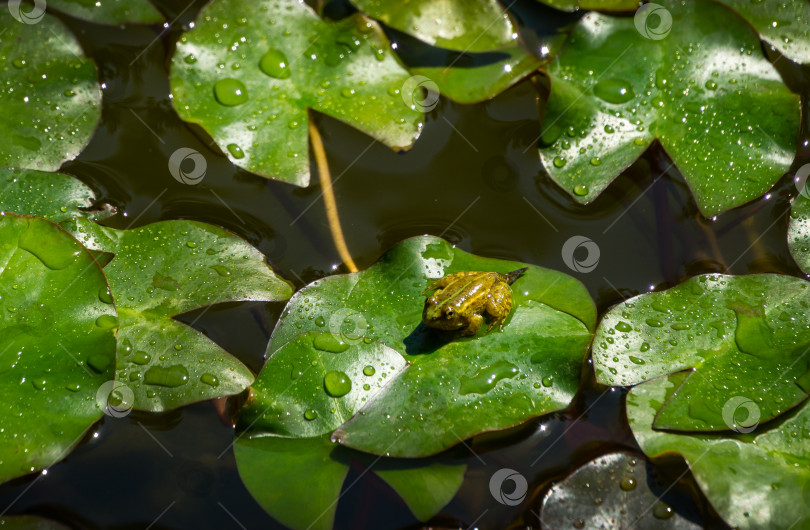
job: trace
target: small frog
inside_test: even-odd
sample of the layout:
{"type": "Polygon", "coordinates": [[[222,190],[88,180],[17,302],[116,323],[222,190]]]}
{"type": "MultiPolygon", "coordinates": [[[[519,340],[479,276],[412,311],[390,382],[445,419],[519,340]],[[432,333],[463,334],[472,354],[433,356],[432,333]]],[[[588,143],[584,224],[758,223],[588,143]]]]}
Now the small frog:
{"type": "Polygon", "coordinates": [[[423,296],[432,291],[436,291],[426,299],[422,319],[426,326],[443,330],[455,331],[464,336],[475,335],[483,323],[486,314],[490,321],[487,332],[497,325],[501,331],[505,321],[512,309],[512,294],[509,286],[525,272],[527,267],[505,274],[481,271],[467,271],[450,274],[429,285],[422,293],[423,296]]]}

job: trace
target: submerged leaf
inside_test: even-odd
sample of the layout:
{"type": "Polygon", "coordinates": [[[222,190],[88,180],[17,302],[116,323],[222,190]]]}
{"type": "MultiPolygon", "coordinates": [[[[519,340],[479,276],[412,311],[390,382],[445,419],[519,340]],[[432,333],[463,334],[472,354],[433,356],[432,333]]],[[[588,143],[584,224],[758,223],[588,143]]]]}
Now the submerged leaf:
{"type": "Polygon", "coordinates": [[[551,91],[542,127],[540,155],[547,172],[576,200],[587,204],[597,196],[657,138],[686,178],[703,215],[711,216],[754,199],[767,191],[787,170],[794,156],[799,115],[799,98],[786,88],[774,67],[762,55],[760,41],[748,25],[726,7],[707,0],[682,3],[661,0],[672,27],[648,28],[640,18],[619,18],[589,13],[579,22],[560,54],[550,64],[551,91]]]}
{"type": "Polygon", "coordinates": [[[4,87],[0,94],[0,110],[4,118],[0,124],[0,166],[13,166],[50,171],[57,170],[63,162],[73,159],[88,142],[100,118],[101,110],[101,93],[93,60],[84,57],[79,44],[67,28],[52,15],[44,14],[45,2],[38,2],[33,6],[17,3],[8,7],[14,17],[20,19],[20,24],[8,18],[0,37],[0,56],[4,57],[4,87]]]}
{"type": "Polygon", "coordinates": [[[660,406],[677,387],[683,374],[676,375],[651,381],[633,388],[627,396],[627,413],[629,422],[638,443],[648,457],[655,458],[674,453],[681,454],[688,464],[696,482],[714,508],[731,527],[742,529],[807,528],[810,522],[810,409],[807,402],[775,421],[736,433],[710,434],[670,433],[653,430],[653,421],[660,406]]]}
{"type": "Polygon", "coordinates": [[[797,278],[772,274],[733,276],[715,274],[694,277],[667,291],[644,294],[615,306],[602,319],[594,339],[593,361],[598,381],[610,385],[634,385],[660,376],[691,369],[654,420],[656,428],[679,430],[725,430],[737,428],[745,418],[736,418],[729,408],[733,400],[747,399],[755,402],[758,408],[756,420],[765,421],[775,417],[804,400],[810,389],[810,355],[806,355],[810,342],[810,283],[797,278]]]}
{"type": "Polygon", "coordinates": [[[127,23],[159,24],[164,22],[164,16],[147,0],[47,0],[48,8],[55,9],[75,17],[101,24],[117,25],[127,23]]]}
{"type": "Polygon", "coordinates": [[[181,38],[172,62],[171,79],[174,106],[183,119],[200,124],[236,165],[262,176],[305,186],[309,183],[308,131],[309,109],[324,113],[355,127],[392,148],[408,148],[419,135],[424,112],[400,98],[400,90],[410,76],[389,50],[389,44],[378,25],[358,14],[336,22],[324,22],[303,2],[216,0],[203,9],[194,28],[181,38]]]}
{"type": "Polygon", "coordinates": [[[509,16],[497,0],[413,0],[405,2],[394,2],[382,0],[351,0],[361,11],[391,27],[415,37],[426,43],[439,47],[469,52],[482,52],[513,46],[517,37],[517,32],[509,16]]]}
{"type": "Polygon", "coordinates": [[[111,302],[100,297],[108,288],[101,269],[90,254],[69,234],[51,222],[41,218],[4,213],[0,218],[0,324],[2,340],[0,347],[0,393],[3,397],[0,415],[0,482],[50,466],[62,459],[80,440],[89,427],[101,418],[109,392],[103,393],[99,403],[96,397],[106,382],[112,383],[114,371],[116,312],[111,302]]]}
{"type": "Polygon", "coordinates": [[[600,457],[577,469],[562,481],[552,487],[545,496],[540,514],[543,528],[579,528],[600,529],[631,528],[635,527],[651,529],[658,528],[676,530],[703,528],[694,522],[695,514],[688,518],[672,509],[671,504],[682,504],[682,499],[665,484],[645,460],[626,453],[612,453],[600,457]]]}

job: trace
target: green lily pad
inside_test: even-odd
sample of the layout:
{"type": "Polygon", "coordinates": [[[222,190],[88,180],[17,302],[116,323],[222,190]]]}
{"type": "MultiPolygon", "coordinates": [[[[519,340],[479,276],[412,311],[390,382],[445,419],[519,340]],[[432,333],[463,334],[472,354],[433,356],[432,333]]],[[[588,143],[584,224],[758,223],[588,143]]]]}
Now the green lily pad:
{"type": "Polygon", "coordinates": [[[632,385],[682,370],[691,369],[655,418],[655,428],[693,431],[725,430],[743,427],[733,415],[733,400],[748,399],[758,406],[757,420],[764,421],[775,417],[804,400],[810,389],[810,356],[804,355],[810,344],[810,283],[798,278],[771,274],[736,276],[712,274],[692,278],[669,290],[641,295],[615,306],[604,316],[594,338],[593,361],[598,381],[610,385],[632,385]]]}
{"type": "Polygon", "coordinates": [[[198,331],[172,318],[177,315],[199,308],[230,301],[277,301],[289,298],[293,288],[272,271],[259,251],[240,238],[218,227],[193,221],[165,221],[127,230],[108,229],[80,217],[63,224],[89,247],[116,255],[104,269],[118,309],[121,327],[118,333],[116,378],[133,389],[135,401],[134,408],[151,411],[165,411],[197,401],[239,393],[253,381],[253,375],[243,364],[198,331]]]}
{"type": "Polygon", "coordinates": [[[632,528],[636,526],[647,529],[696,530],[703,527],[673,510],[671,506],[662,500],[679,499],[675,494],[666,495],[670,490],[660,479],[644,460],[627,453],[609,453],[589,462],[552,487],[545,495],[540,515],[543,528],[632,528]]]}
{"type": "MultiPolygon", "coordinates": [[[[291,343],[310,350],[298,357],[320,359],[330,371],[343,371],[355,389],[368,383],[367,400],[358,407],[356,394],[349,394],[346,408],[356,414],[332,435],[347,446],[368,452],[403,457],[415,457],[434,454],[480,432],[509,427],[533,417],[566,407],[577,389],[581,364],[595,321],[595,307],[583,285],[568,275],[533,266],[512,285],[514,308],[502,332],[480,333],[476,337],[456,339],[422,325],[423,289],[434,280],[450,273],[467,270],[512,271],[526,264],[472,256],[433,236],[410,238],[385,254],[378,263],[361,273],[334,276],[314,282],[297,293],[288,304],[270,340],[267,364],[257,380],[261,385],[276,363],[282,362],[291,343]],[[299,337],[312,330],[343,345],[330,347],[323,338],[320,350],[299,337]],[[347,349],[350,343],[353,349],[336,355],[352,357],[346,362],[327,350],[347,349]],[[380,391],[371,397],[380,384],[379,375],[383,378],[380,391]],[[367,361],[379,356],[379,364],[367,361]]],[[[299,403],[297,411],[329,397],[322,378],[290,390],[290,376],[282,377],[285,367],[264,391],[274,396],[285,392],[299,403]]],[[[273,434],[310,431],[305,414],[295,413],[279,426],[279,411],[288,404],[287,397],[277,410],[271,409],[253,426],[273,434]]]]}
{"type": "Polygon", "coordinates": [[[637,441],[647,456],[653,458],[674,453],[681,454],[688,464],[696,482],[714,508],[730,526],[740,529],[807,528],[810,522],[810,409],[807,403],[774,421],[757,427],[753,432],[724,434],[677,434],[653,430],[653,422],[658,410],[680,383],[683,373],[651,381],[632,389],[627,398],[627,413],[629,422],[637,441]]]}
{"type": "MultiPolygon", "coordinates": [[[[455,55],[448,58],[446,65],[434,66],[412,66],[408,69],[414,74],[426,77],[425,81],[435,83],[434,90],[448,98],[463,104],[473,103],[490,99],[535,72],[545,61],[529,53],[519,45],[496,52],[460,56],[466,59],[471,58],[474,62],[470,65],[468,60],[456,60],[459,56],[455,55]]],[[[410,97],[417,103],[423,102],[421,89],[429,85],[424,82],[419,85],[414,85],[411,94],[403,93],[404,98],[410,97]]]]}
{"type": "Polygon", "coordinates": [[[402,498],[419,519],[425,521],[434,515],[452,499],[462,483],[466,466],[414,461],[403,464],[392,459],[374,458],[342,448],[331,442],[328,436],[306,438],[288,438],[272,436],[241,437],[236,440],[234,451],[240,476],[248,490],[262,507],[276,519],[292,529],[331,530],[351,458],[360,458],[365,465],[389,484],[402,498]]]}
{"type": "Polygon", "coordinates": [[[2,197],[0,207],[12,211],[45,218],[51,221],[58,223],[74,217],[81,217],[92,220],[100,220],[111,216],[111,209],[88,210],[93,205],[94,191],[79,180],[63,173],[52,173],[26,169],[10,168],[0,168],[0,189],[2,197]]]}
{"type": "Polygon", "coordinates": [[[115,25],[127,23],[156,24],[163,23],[165,20],[162,14],[147,0],[48,0],[47,6],[75,17],[97,23],[115,25]]]}
{"type": "MultiPolygon", "coordinates": [[[[0,37],[0,54],[6,62],[3,66],[4,88],[0,93],[0,108],[4,117],[0,126],[0,165],[55,171],[65,161],[73,159],[88,142],[100,118],[101,110],[101,91],[98,84],[96,68],[91,60],[85,57],[79,44],[67,28],[52,15],[45,14],[39,3],[35,6],[21,4],[26,23],[17,23],[9,18],[0,37]]],[[[10,5],[11,12],[20,7],[19,2],[16,7],[10,5]]]]}
{"type": "Polygon", "coordinates": [[[810,274],[810,198],[805,195],[806,192],[802,192],[792,201],[790,219],[788,229],[788,242],[791,253],[794,259],[799,266],[806,274],[810,274]]]}
{"type": "Polygon", "coordinates": [[[386,25],[413,36],[424,42],[438,47],[468,52],[480,52],[506,48],[514,45],[517,38],[517,30],[509,16],[497,0],[414,0],[406,2],[392,2],[381,0],[352,0],[353,4],[366,14],[382,22],[386,25]]]}
{"type": "Polygon", "coordinates": [[[711,216],[747,202],[765,193],[788,169],[794,155],[799,120],[799,98],[785,87],[775,68],[764,58],[757,34],[727,7],[711,2],[662,2],[672,19],[672,32],[646,27],[642,18],[618,18],[589,13],[576,26],[561,52],[548,67],[552,87],[542,126],[540,156],[549,175],[575,199],[585,204],[593,200],[656,139],[660,142],[686,179],[704,216],[711,216]]]}
{"type": "Polygon", "coordinates": [[[121,324],[118,334],[116,378],[134,392],[134,409],[163,411],[201,400],[239,393],[253,381],[253,375],[244,365],[198,331],[173,319],[176,315],[222,302],[247,300],[262,301],[285,301],[292,293],[291,285],[274,274],[259,251],[240,238],[218,227],[193,221],[167,221],[127,230],[104,227],[91,220],[110,214],[104,210],[97,212],[83,210],[92,191],[71,176],[22,170],[0,171],[0,209],[21,213],[35,212],[58,222],[103,261],[111,290],[109,295],[116,303],[121,324]]]}
{"type": "Polygon", "coordinates": [[[0,391],[4,397],[0,412],[0,481],[5,481],[49,466],[61,460],[80,440],[89,427],[103,416],[103,409],[96,397],[100,387],[114,377],[115,331],[118,323],[114,306],[98,294],[107,292],[107,283],[101,269],[90,254],[69,234],[51,222],[40,218],[4,213],[0,218],[0,306],[0,324],[3,340],[0,350],[0,391]]]}
{"type": "Polygon", "coordinates": [[[810,63],[810,4],[802,0],[787,0],[775,2],[767,2],[760,0],[715,0],[735,10],[751,24],[760,34],[761,39],[775,48],[789,59],[799,63],[810,63]]]}
{"type": "Polygon", "coordinates": [[[607,11],[631,11],[636,10],[639,6],[639,0],[538,0],[544,4],[554,8],[566,11],[590,10],[607,11]]]}
{"type": "Polygon", "coordinates": [[[324,22],[303,2],[282,3],[277,0],[215,0],[202,10],[195,27],[181,38],[172,62],[171,85],[174,106],[182,118],[202,126],[236,165],[259,175],[305,186],[309,184],[308,133],[309,109],[326,114],[353,126],[392,148],[407,149],[418,136],[424,116],[421,110],[404,102],[399,92],[410,76],[390,51],[390,45],[377,24],[358,14],[336,22],[324,22]]]}

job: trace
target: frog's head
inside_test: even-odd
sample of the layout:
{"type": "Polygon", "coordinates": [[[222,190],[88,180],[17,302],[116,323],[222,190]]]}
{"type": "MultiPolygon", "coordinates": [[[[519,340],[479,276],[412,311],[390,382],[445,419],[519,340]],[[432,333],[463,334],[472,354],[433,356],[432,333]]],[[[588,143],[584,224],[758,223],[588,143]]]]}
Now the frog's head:
{"type": "Polygon", "coordinates": [[[456,330],[465,326],[466,322],[462,316],[452,304],[442,303],[434,296],[426,298],[423,314],[423,321],[431,327],[444,330],[456,330]]]}

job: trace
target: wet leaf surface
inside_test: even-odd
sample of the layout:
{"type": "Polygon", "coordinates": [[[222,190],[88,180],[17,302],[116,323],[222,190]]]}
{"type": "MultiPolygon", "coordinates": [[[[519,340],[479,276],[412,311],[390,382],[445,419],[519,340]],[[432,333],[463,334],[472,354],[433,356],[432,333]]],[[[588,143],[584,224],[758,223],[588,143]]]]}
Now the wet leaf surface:
{"type": "Polygon", "coordinates": [[[788,58],[798,63],[810,63],[810,3],[800,0],[771,1],[753,0],[715,0],[734,9],[752,25],[760,34],[761,39],[775,48],[788,58]]]}
{"type": "Polygon", "coordinates": [[[101,269],[90,254],[69,234],[51,222],[40,218],[5,213],[0,218],[0,324],[3,339],[0,349],[0,390],[4,398],[0,410],[0,482],[50,466],[61,460],[80,440],[89,427],[101,418],[109,392],[104,394],[100,404],[96,401],[99,388],[114,377],[116,311],[110,300],[104,297],[108,287],[101,269]]]}
{"type": "Polygon", "coordinates": [[[639,2],[632,0],[537,0],[544,4],[559,9],[567,11],[586,10],[613,11],[622,11],[631,12],[638,8],[639,2]]]}
{"type": "Polygon", "coordinates": [[[336,22],[325,22],[304,3],[263,0],[259,2],[215,0],[202,10],[194,28],[180,39],[171,66],[171,85],[174,105],[182,119],[202,125],[234,164],[259,175],[303,186],[309,183],[308,129],[309,109],[326,114],[351,125],[392,148],[408,148],[419,135],[424,116],[421,109],[405,104],[400,91],[410,76],[390,51],[390,45],[377,24],[359,14],[336,22]]]}
{"type": "Polygon", "coordinates": [[[513,46],[517,38],[517,30],[501,4],[496,0],[414,0],[406,2],[390,2],[383,0],[352,0],[352,3],[367,15],[380,21],[388,26],[413,36],[430,45],[467,52],[482,52],[513,46]]]}
{"type": "Polygon", "coordinates": [[[328,277],[301,289],[289,302],[273,334],[268,350],[268,361],[256,382],[262,392],[254,407],[245,407],[242,425],[250,424],[254,431],[308,436],[340,427],[333,436],[348,446],[372,453],[414,458],[436,453],[480,432],[510,427],[526,419],[566,407],[576,391],[582,359],[588,345],[595,318],[594,305],[583,285],[565,274],[533,266],[511,286],[515,305],[502,332],[480,330],[476,337],[459,338],[428,328],[422,322],[423,288],[448,273],[469,270],[490,270],[504,273],[520,268],[525,264],[475,256],[451,247],[445,240],[424,236],[408,239],[384,255],[378,263],[361,273],[328,277]],[[339,373],[350,393],[330,392],[328,372],[339,373]],[[288,358],[313,359],[317,366],[290,369],[288,358]],[[308,410],[334,409],[327,419],[308,419],[308,410]],[[306,375],[306,383],[293,382],[299,371],[306,375]],[[264,405],[273,402],[284,392],[280,406],[264,405]],[[345,401],[340,407],[333,403],[336,397],[345,401]],[[285,410],[295,410],[288,418],[285,410]]]}
{"type": "Polygon", "coordinates": [[[730,429],[748,426],[745,421],[768,421],[804,400],[810,388],[810,328],[810,283],[797,278],[772,274],[733,276],[715,274],[694,277],[667,291],[644,294],[617,305],[603,317],[594,339],[593,358],[597,379],[607,385],[633,385],[667,374],[687,370],[681,385],[660,409],[655,421],[655,428],[693,431],[730,429]],[[757,419],[734,416],[733,400],[752,400],[758,407],[757,419]]]}
{"type": "Polygon", "coordinates": [[[792,201],[790,217],[787,236],[791,254],[798,265],[806,274],[810,274],[810,197],[806,194],[810,193],[803,184],[801,193],[792,201]]]}
{"type": "Polygon", "coordinates": [[[677,374],[640,385],[631,390],[627,398],[628,420],[638,443],[648,457],[653,458],[677,452],[686,460],[697,483],[712,505],[730,526],[741,529],[802,528],[810,524],[810,409],[806,403],[775,420],[738,433],[709,434],[669,433],[654,430],[652,423],[659,409],[681,382],[684,374],[677,374]]]}
{"type": "Polygon", "coordinates": [[[101,110],[101,91],[98,84],[96,68],[92,60],[85,58],[79,44],[67,28],[53,16],[44,13],[44,1],[33,6],[25,4],[10,5],[4,21],[4,30],[0,36],[0,57],[2,61],[4,88],[0,93],[0,108],[4,117],[0,125],[0,165],[52,171],[57,170],[62,163],[77,156],[88,142],[100,118],[101,110]],[[10,17],[15,15],[25,22],[17,22],[10,17]]]}
{"type": "Polygon", "coordinates": [[[662,2],[666,15],[648,13],[634,18],[618,18],[590,13],[579,22],[560,53],[548,67],[552,87],[542,126],[540,156],[549,175],[577,201],[588,204],[643,153],[654,139],[659,140],[692,189],[699,209],[707,218],[763,195],[789,167],[795,151],[800,100],[786,88],[774,67],[764,58],[757,34],[728,8],[713,2],[662,2]],[[720,26],[711,21],[724,20],[720,26]]]}

